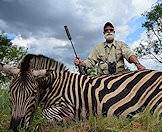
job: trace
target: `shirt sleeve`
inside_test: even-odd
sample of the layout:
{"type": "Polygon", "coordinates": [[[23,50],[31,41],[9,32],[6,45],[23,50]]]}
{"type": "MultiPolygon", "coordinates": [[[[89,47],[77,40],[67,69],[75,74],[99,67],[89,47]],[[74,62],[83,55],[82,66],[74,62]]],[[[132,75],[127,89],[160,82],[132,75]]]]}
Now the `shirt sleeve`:
{"type": "Polygon", "coordinates": [[[92,68],[96,65],[97,61],[97,57],[98,53],[96,46],[90,53],[88,57],[84,60],[84,62],[87,68],[92,68]]]}
{"type": "Polygon", "coordinates": [[[129,61],[129,57],[133,55],[135,55],[135,53],[128,47],[129,46],[124,43],[122,41],[121,44],[122,53],[124,57],[127,61],[129,61]]]}

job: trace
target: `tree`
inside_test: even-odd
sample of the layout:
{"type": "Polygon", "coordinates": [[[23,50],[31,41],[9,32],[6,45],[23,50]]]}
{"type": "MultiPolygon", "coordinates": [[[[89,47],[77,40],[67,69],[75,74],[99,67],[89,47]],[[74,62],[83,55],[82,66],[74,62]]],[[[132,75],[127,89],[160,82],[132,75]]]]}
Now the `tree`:
{"type": "Polygon", "coordinates": [[[142,57],[146,55],[151,55],[160,63],[162,63],[162,58],[159,57],[160,54],[162,54],[162,41],[161,43],[162,35],[162,3],[157,3],[156,5],[152,7],[150,11],[148,11],[144,14],[142,15],[146,17],[146,21],[142,24],[142,27],[146,28],[147,40],[144,41],[148,44],[145,44],[145,46],[142,42],[139,46],[139,47],[136,48],[135,51],[139,57],[142,57]]]}
{"type": "MultiPolygon", "coordinates": [[[[26,54],[27,50],[25,48],[16,46],[12,44],[11,40],[7,39],[7,35],[5,33],[1,33],[0,36],[0,62],[5,64],[16,65],[17,65],[17,64],[24,55],[26,54]]],[[[8,81],[9,78],[5,75],[2,72],[0,75],[0,83],[4,83],[8,81]]]]}

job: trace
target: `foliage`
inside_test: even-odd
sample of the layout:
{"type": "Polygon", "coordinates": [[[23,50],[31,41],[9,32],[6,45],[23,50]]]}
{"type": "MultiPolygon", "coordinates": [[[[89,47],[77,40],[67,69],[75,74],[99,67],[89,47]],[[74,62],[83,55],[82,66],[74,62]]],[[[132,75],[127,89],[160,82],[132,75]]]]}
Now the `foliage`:
{"type": "Polygon", "coordinates": [[[136,54],[140,57],[142,57],[146,55],[152,55],[158,62],[162,63],[162,58],[156,57],[161,54],[162,54],[162,45],[161,41],[162,37],[162,3],[158,3],[152,7],[151,10],[146,12],[146,13],[142,15],[145,16],[146,20],[142,25],[142,27],[146,28],[147,40],[145,40],[145,43],[147,44],[142,43],[136,48],[135,49],[136,54]]]}
{"type": "MultiPolygon", "coordinates": [[[[26,49],[22,47],[19,47],[15,45],[12,45],[12,44],[11,40],[7,39],[7,36],[3,33],[1,33],[0,36],[0,62],[6,64],[16,65],[19,61],[26,53],[26,49]]],[[[3,74],[0,74],[0,83],[8,81],[8,77],[3,74]]]]}

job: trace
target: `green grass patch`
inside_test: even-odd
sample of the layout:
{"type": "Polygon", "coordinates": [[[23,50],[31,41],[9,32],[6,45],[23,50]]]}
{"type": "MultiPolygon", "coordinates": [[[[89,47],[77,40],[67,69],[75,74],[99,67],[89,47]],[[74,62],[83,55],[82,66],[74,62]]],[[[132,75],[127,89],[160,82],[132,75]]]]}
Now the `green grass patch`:
{"type": "Polygon", "coordinates": [[[11,110],[10,107],[9,95],[8,90],[2,89],[0,91],[0,131],[6,131],[7,132],[8,126],[9,128],[10,113],[11,113],[10,110],[11,110]]]}

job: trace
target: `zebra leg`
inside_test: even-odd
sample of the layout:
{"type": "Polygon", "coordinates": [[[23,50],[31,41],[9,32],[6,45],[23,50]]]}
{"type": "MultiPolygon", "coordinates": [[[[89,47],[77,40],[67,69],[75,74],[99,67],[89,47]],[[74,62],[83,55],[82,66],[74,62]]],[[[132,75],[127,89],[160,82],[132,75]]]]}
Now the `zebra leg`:
{"type": "Polygon", "coordinates": [[[66,123],[74,119],[74,114],[70,109],[66,107],[65,109],[65,107],[57,106],[52,106],[43,110],[43,115],[48,121],[52,123],[55,122],[66,122],[66,123]]]}

